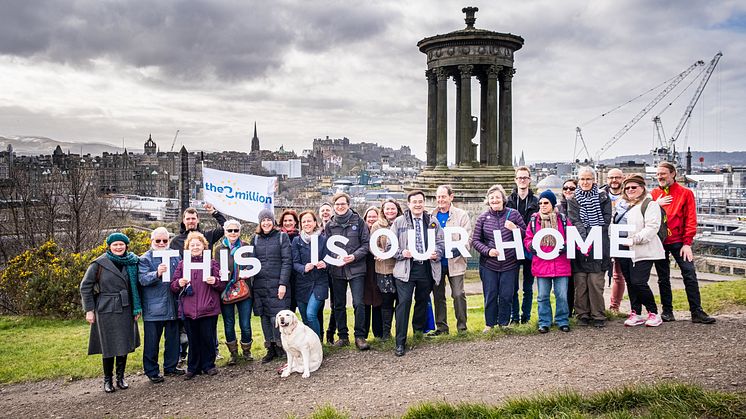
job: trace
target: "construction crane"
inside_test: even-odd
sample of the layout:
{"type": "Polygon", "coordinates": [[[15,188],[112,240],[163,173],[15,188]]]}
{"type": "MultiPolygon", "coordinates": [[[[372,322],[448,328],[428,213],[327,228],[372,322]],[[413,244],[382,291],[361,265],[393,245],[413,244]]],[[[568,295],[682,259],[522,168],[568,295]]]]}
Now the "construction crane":
{"type": "Polygon", "coordinates": [[[656,127],[656,131],[660,146],[652,151],[656,163],[663,161],[668,161],[679,167],[679,157],[675,147],[675,143],[689,120],[694,109],[715,68],[723,54],[719,51],[712,59],[703,73],[701,80],[671,137],[664,141],[666,137],[659,115],[652,119],[656,127]]]}
{"type": "Polygon", "coordinates": [[[171,153],[172,151],[173,153],[176,141],[176,140],[180,131],[181,130],[177,129],[173,140],[172,143],[170,150],[171,153]]]}
{"type": "Polygon", "coordinates": [[[582,133],[581,127],[576,127],[576,133],[574,149],[573,154],[573,161],[576,163],[581,163],[579,156],[582,151],[584,151],[587,157],[583,163],[587,165],[590,161],[591,157],[584,139],[582,133]],[[579,141],[581,143],[582,149],[578,151],[578,145],[579,141]]]}
{"type": "MultiPolygon", "coordinates": [[[[602,154],[606,151],[613,145],[637,123],[645,115],[652,109],[679,84],[683,80],[693,71],[699,66],[704,65],[704,61],[699,60],[682,72],[673,78],[669,84],[649,103],[640,111],[599,149],[592,161],[597,165],[602,154]]],[[[580,128],[576,128],[576,132],[579,132],[580,128]]]]}

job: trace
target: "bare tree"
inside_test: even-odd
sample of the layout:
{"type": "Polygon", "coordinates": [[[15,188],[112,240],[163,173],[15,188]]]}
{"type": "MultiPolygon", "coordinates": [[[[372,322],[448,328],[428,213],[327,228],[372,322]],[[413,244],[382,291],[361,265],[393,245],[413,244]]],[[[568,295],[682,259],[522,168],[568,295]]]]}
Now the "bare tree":
{"type": "Polygon", "coordinates": [[[103,230],[110,220],[110,205],[107,199],[100,195],[94,169],[78,166],[72,166],[65,174],[66,185],[64,196],[66,218],[61,224],[65,227],[62,231],[63,246],[73,252],[80,252],[96,245],[101,238],[103,230]]]}

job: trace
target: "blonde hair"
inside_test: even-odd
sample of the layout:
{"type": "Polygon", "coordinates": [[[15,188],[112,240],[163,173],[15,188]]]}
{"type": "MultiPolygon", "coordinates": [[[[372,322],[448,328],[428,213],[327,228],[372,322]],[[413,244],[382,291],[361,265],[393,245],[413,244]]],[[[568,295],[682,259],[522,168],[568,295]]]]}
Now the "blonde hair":
{"type": "Polygon", "coordinates": [[[187,250],[189,249],[189,245],[192,240],[198,240],[202,242],[206,250],[209,246],[209,244],[205,237],[202,233],[195,231],[191,231],[188,235],[184,243],[184,249],[187,250]]]}

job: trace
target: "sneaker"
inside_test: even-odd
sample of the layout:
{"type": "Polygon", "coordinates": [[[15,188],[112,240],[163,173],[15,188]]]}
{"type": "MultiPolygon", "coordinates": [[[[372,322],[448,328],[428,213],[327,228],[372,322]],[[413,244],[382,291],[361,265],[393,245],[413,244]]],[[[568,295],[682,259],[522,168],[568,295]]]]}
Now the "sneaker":
{"type": "Polygon", "coordinates": [[[645,322],[645,326],[652,327],[656,327],[661,325],[663,321],[659,315],[655,313],[649,313],[647,320],[645,322]]]}
{"type": "Polygon", "coordinates": [[[606,325],[606,321],[604,320],[593,319],[593,327],[598,328],[604,328],[606,325]]]}
{"type": "Polygon", "coordinates": [[[675,317],[672,311],[668,311],[664,310],[660,315],[662,321],[665,322],[671,322],[675,321],[675,317]]]}
{"type": "Polygon", "coordinates": [[[215,359],[217,360],[221,360],[224,359],[224,358],[217,349],[216,351],[216,355],[215,359]]]}
{"type": "Polygon", "coordinates": [[[482,332],[482,333],[486,334],[491,332],[493,329],[493,327],[491,326],[485,326],[485,327],[482,332]]]}
{"type": "Polygon", "coordinates": [[[712,324],[716,322],[716,319],[708,315],[707,314],[707,313],[700,309],[696,311],[692,312],[692,322],[695,323],[708,324],[712,324]]]}
{"type": "Polygon", "coordinates": [[[590,324],[590,319],[588,318],[582,317],[584,318],[578,318],[577,321],[577,325],[580,326],[589,326],[590,324]]]}
{"type": "Polygon", "coordinates": [[[646,319],[641,316],[636,314],[637,313],[633,310],[632,310],[629,315],[627,319],[623,324],[627,327],[632,327],[644,324],[646,324],[646,319]]]}

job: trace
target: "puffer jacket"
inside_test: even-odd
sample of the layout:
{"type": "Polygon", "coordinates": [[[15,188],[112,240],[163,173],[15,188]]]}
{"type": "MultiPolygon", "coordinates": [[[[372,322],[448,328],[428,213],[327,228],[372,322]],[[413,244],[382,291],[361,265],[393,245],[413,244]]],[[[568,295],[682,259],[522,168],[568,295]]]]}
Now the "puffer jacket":
{"type": "MultiPolygon", "coordinates": [[[[566,254],[566,245],[563,245],[557,258],[549,260],[543,259],[537,255],[535,250],[532,246],[532,241],[535,235],[541,228],[540,215],[537,213],[532,216],[526,229],[524,241],[524,245],[526,249],[530,249],[534,254],[532,261],[532,272],[535,277],[547,278],[568,277],[572,275],[571,263],[566,254]]],[[[571,224],[562,213],[557,213],[558,223],[557,229],[565,240],[566,244],[566,236],[565,226],[571,224]]],[[[542,245],[541,248],[543,252],[550,252],[553,247],[542,245]]]]}
{"type": "MultiPolygon", "coordinates": [[[[608,270],[610,266],[610,248],[609,231],[608,231],[612,216],[611,201],[605,191],[599,191],[599,200],[604,223],[602,227],[602,259],[595,259],[593,256],[593,248],[589,249],[587,256],[576,250],[575,257],[572,261],[572,266],[573,272],[592,273],[603,272],[608,270]]],[[[585,240],[590,230],[580,221],[580,206],[576,199],[573,197],[567,201],[568,218],[572,225],[576,227],[582,239],[585,240]]]]}
{"type": "MultiPolygon", "coordinates": [[[[142,313],[143,321],[160,321],[177,320],[177,301],[174,295],[171,291],[169,282],[163,282],[163,278],[157,276],[157,268],[162,262],[162,258],[153,256],[153,249],[151,249],[140,256],[138,265],[139,273],[139,282],[142,287],[142,291],[141,295],[143,312],[142,313]]],[[[170,272],[172,277],[181,258],[171,258],[170,263],[170,272]]]]}
{"type": "MultiPolygon", "coordinates": [[[[319,269],[315,267],[310,272],[305,272],[305,265],[311,262],[311,244],[304,241],[300,236],[296,236],[292,242],[293,269],[296,275],[296,282],[294,292],[297,301],[308,303],[311,293],[318,301],[325,301],[328,297],[328,273],[327,269],[319,269]]],[[[326,237],[319,234],[318,245],[318,260],[322,261],[327,254],[326,243],[326,237]]]]}
{"type": "Polygon", "coordinates": [[[660,207],[656,202],[651,200],[643,217],[642,210],[642,202],[632,207],[627,214],[627,224],[635,227],[634,231],[629,233],[633,243],[630,249],[634,251],[633,263],[638,261],[647,260],[657,260],[664,259],[665,255],[665,250],[657,234],[661,223],[661,214],[660,207]]]}
{"type": "Polygon", "coordinates": [[[355,256],[355,260],[352,262],[340,267],[329,265],[329,270],[332,278],[340,280],[348,280],[352,278],[364,276],[367,268],[366,263],[366,256],[369,251],[369,231],[367,226],[364,221],[356,212],[349,210],[353,213],[347,223],[340,223],[337,215],[333,216],[324,229],[324,233],[328,240],[335,235],[343,236],[349,239],[348,243],[341,247],[349,254],[355,256]]]}
{"type": "MultiPolygon", "coordinates": [[[[214,260],[210,260],[210,274],[217,279],[215,283],[211,285],[203,280],[203,273],[201,269],[194,269],[190,272],[192,292],[190,296],[185,287],[180,287],[178,280],[183,277],[183,260],[178,262],[178,265],[173,275],[170,286],[173,293],[179,295],[180,302],[179,307],[179,315],[186,318],[195,319],[212,316],[218,316],[220,313],[220,305],[221,293],[225,289],[227,282],[221,281],[219,263],[214,260]]],[[[202,262],[202,256],[192,258],[193,262],[202,262]]]]}
{"type": "Polygon", "coordinates": [[[253,308],[255,315],[274,317],[280,310],[289,309],[291,300],[290,277],[293,267],[291,244],[287,234],[275,229],[266,234],[262,233],[256,234],[253,239],[254,255],[261,263],[261,269],[253,279],[252,288],[254,301],[253,308]],[[286,292],[283,299],[278,299],[278,290],[280,285],[286,286],[286,292]]]}
{"type": "Polygon", "coordinates": [[[480,253],[480,265],[496,272],[504,272],[519,268],[518,262],[515,249],[509,248],[505,249],[505,260],[501,261],[494,257],[489,256],[489,251],[495,248],[495,243],[493,231],[497,230],[501,231],[501,235],[503,242],[508,242],[513,241],[513,235],[512,231],[504,227],[505,223],[508,219],[514,223],[521,231],[521,237],[525,236],[525,224],[520,214],[516,209],[506,208],[500,211],[495,211],[490,208],[477,218],[471,240],[472,247],[480,253]]]}

